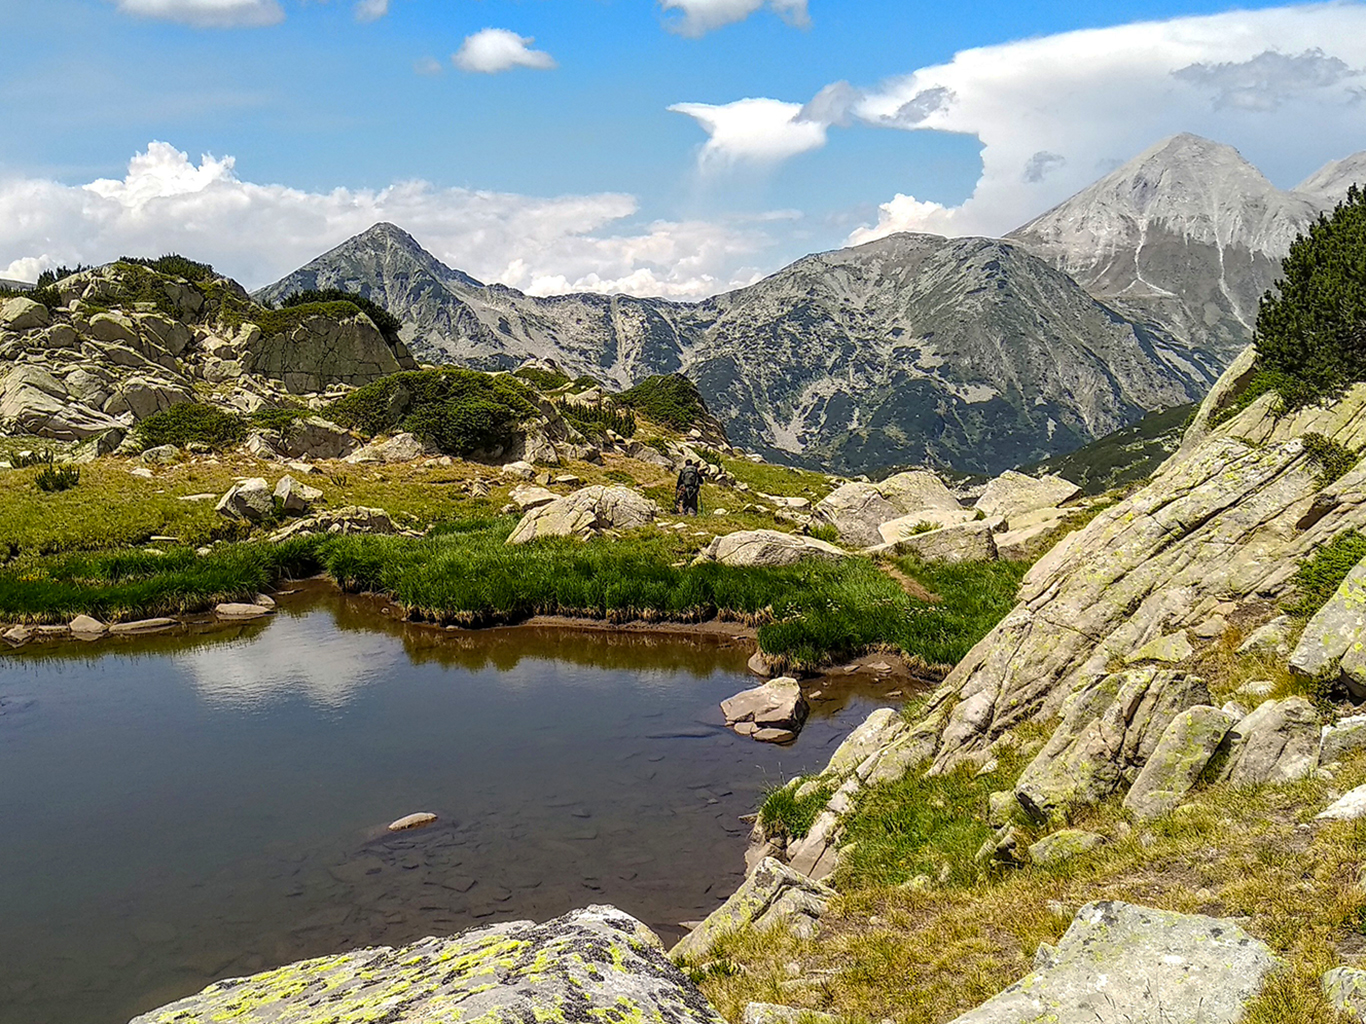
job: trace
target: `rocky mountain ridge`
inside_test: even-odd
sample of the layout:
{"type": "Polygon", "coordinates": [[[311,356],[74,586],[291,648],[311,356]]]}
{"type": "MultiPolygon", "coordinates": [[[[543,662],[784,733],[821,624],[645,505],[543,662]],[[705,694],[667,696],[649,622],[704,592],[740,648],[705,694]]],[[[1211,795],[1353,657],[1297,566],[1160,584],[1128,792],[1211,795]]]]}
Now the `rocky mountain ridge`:
{"type": "Polygon", "coordinates": [[[1068,201],[1000,240],[904,235],[804,258],[752,286],[693,303],[583,293],[540,298],[477,280],[443,264],[399,228],[380,223],[256,294],[267,302],[306,289],[340,287],[376,299],[405,323],[404,338],[422,359],[488,369],[510,369],[527,359],[554,359],[575,374],[591,375],[622,388],[651,374],[681,372],[693,378],[736,440],[776,458],[858,472],[894,465],[923,464],[990,473],[1071,450],[1157,411],[1197,399],[1248,342],[1260,295],[1273,284],[1290,243],[1321,211],[1332,206],[1366,165],[1362,154],[1328,165],[1290,193],[1277,189],[1231,147],[1181,134],[1159,144],[1068,201]]]}
{"type": "Polygon", "coordinates": [[[1132,318],[1181,339],[1190,363],[1218,373],[1250,341],[1260,299],[1279,277],[1281,263],[1295,237],[1344,197],[1351,183],[1366,181],[1366,152],[1331,163],[1291,190],[1279,189],[1232,147],[1184,133],[1160,142],[1060,205],[1007,235],[1078,281],[1088,292],[1132,318]]]}
{"type": "Polygon", "coordinates": [[[421,358],[488,369],[511,368],[530,358],[552,358],[570,371],[625,385],[651,374],[681,372],[694,380],[734,441],[772,456],[859,470],[919,461],[991,473],[1084,443],[1139,418],[1147,410],[1181,404],[1201,394],[1214,376],[1189,363],[1175,340],[1132,323],[1087,295],[1071,280],[1011,242],[901,234],[852,249],[810,256],[753,286],[693,304],[586,294],[539,299],[501,286],[484,286],[440,264],[399,228],[379,224],[255,296],[268,302],[307,288],[338,287],[356,291],[383,304],[405,322],[404,337],[421,358]]]}

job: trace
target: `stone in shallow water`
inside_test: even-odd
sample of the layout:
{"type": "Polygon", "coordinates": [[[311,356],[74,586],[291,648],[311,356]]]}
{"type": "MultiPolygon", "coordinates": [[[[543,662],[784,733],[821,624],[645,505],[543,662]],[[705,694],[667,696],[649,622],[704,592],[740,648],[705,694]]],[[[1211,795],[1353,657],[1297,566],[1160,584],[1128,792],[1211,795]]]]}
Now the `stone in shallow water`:
{"type": "Polygon", "coordinates": [[[724,1024],[722,1019],[684,974],[663,956],[658,938],[637,920],[611,907],[599,906],[577,911],[543,925],[517,921],[472,931],[450,939],[430,938],[400,949],[381,947],[305,961],[252,977],[219,982],[199,994],[136,1018],[131,1024],[200,1024],[229,1019],[238,1024],[359,1024],[381,1020],[394,1024],[433,1024],[457,1020],[514,1021],[662,1020],[675,1024],[724,1024]]]}
{"type": "Polygon", "coordinates": [[[388,825],[388,831],[395,832],[421,828],[434,823],[438,820],[435,814],[428,812],[418,812],[399,818],[388,825]]]}
{"type": "Polygon", "coordinates": [[[1132,1022],[1187,1021],[1205,1024],[1231,1024],[1242,1019],[1246,1008],[1278,962],[1268,948],[1231,921],[1168,912],[1116,902],[1098,902],[1082,907],[1052,955],[1041,958],[1043,966],[980,1006],[955,1019],[951,1024],[1034,1024],[1044,1020],[1059,1024],[1128,1024],[1132,1022]]]}

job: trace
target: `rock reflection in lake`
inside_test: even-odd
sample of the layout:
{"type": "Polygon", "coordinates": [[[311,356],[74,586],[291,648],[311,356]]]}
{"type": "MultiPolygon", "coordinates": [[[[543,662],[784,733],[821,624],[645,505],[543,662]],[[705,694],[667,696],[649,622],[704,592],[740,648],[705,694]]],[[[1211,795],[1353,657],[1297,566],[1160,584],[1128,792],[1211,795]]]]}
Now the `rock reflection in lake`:
{"type": "Polygon", "coordinates": [[[824,763],[836,742],[882,700],[885,686],[828,683],[799,742],[787,748],[760,745],[724,730],[718,701],[747,686],[745,643],[723,636],[697,641],[624,631],[581,633],[530,627],[455,633],[388,620],[368,601],[309,586],[269,622],[198,634],[26,650],[0,656],[0,858],[6,872],[0,898],[1,1024],[112,1024],[227,976],[366,944],[395,944],[515,917],[544,919],[592,902],[613,902],[673,936],[678,922],[702,917],[739,882],[747,826],[739,817],[753,810],[765,786],[824,763]],[[389,834],[386,823],[412,811],[436,812],[435,826],[389,834]]]}

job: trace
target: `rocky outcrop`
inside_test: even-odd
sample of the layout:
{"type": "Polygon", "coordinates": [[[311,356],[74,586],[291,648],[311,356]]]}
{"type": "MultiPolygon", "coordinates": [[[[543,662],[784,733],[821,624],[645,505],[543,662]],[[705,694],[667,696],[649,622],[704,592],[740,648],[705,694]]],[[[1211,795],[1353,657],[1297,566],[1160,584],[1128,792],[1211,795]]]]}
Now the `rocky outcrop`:
{"type": "Polygon", "coordinates": [[[388,439],[371,443],[346,456],[344,461],[351,463],[401,463],[414,461],[428,453],[425,445],[410,433],[400,433],[388,439]]]}
{"type": "Polygon", "coordinates": [[[883,543],[894,544],[930,530],[956,526],[973,521],[976,514],[970,509],[937,509],[929,508],[913,512],[880,525],[879,530],[883,543]]]}
{"type": "Polygon", "coordinates": [[[884,523],[899,518],[904,512],[889,501],[875,485],[862,483],[851,483],[840,486],[816,504],[814,515],[816,522],[833,527],[843,541],[854,546],[867,547],[879,544],[882,540],[879,528],[884,523]]]}
{"type": "Polygon", "coordinates": [[[967,522],[962,524],[911,534],[888,546],[901,555],[911,554],[925,561],[953,564],[998,560],[998,552],[991,524],[986,522],[967,522]]]}
{"type": "Polygon", "coordinates": [[[287,474],[278,481],[272,495],[275,503],[287,514],[298,515],[307,512],[315,501],[319,500],[324,495],[321,490],[302,483],[287,474]]]}
{"type": "Polygon", "coordinates": [[[508,539],[507,544],[521,544],[548,537],[572,537],[587,539],[610,529],[633,529],[652,523],[659,513],[658,505],[630,488],[595,485],[531,510],[524,516],[508,539]]]}
{"type": "Polygon", "coordinates": [[[936,473],[926,470],[918,470],[896,474],[882,481],[877,485],[880,492],[888,501],[906,513],[925,511],[936,511],[954,513],[964,511],[960,502],[936,473]]]}
{"type": "Polygon", "coordinates": [[[1124,806],[1140,818],[1152,818],[1173,810],[1194,786],[1236,722],[1235,716],[1211,706],[1204,705],[1191,708],[1175,716],[1124,799],[1124,806]]]}
{"type": "Polygon", "coordinates": [[[770,857],[760,863],[733,895],[669,952],[674,961],[701,962],[720,936],[748,927],[761,931],[781,926],[804,938],[815,934],[819,921],[836,892],[770,857]]]}
{"type": "Polygon", "coordinates": [[[1087,854],[1105,843],[1105,837],[1096,833],[1075,829],[1063,829],[1046,836],[1030,845],[1027,852],[1030,862],[1043,867],[1053,867],[1079,856],[1087,854]]]}
{"type": "Polygon", "coordinates": [[[1333,821],[1353,821],[1366,817],[1366,785],[1362,785],[1350,791],[1342,796],[1325,810],[1316,816],[1316,820],[1333,821]]]}
{"type": "Polygon", "coordinates": [[[20,365],[10,370],[0,385],[0,429],[7,433],[32,435],[60,441],[76,441],[94,437],[121,426],[119,421],[76,400],[50,372],[35,365],[20,365]]]}
{"type": "Polygon", "coordinates": [[[1366,697],[1366,560],[1352,569],[1327,604],[1310,619],[1289,661],[1290,668],[1301,675],[1313,677],[1340,673],[1347,685],[1362,697],[1366,697]]]}
{"type": "Polygon", "coordinates": [[[1320,762],[1326,766],[1358,750],[1366,749],[1366,715],[1356,715],[1342,718],[1332,725],[1325,726],[1321,734],[1320,747],[1320,762]]]}
{"type": "Polygon", "coordinates": [[[304,517],[270,536],[270,541],[277,542],[303,534],[363,534],[421,536],[418,532],[400,527],[387,512],[381,509],[361,506],[345,506],[339,508],[304,517]]]}
{"type": "Polygon", "coordinates": [[[789,566],[808,559],[833,561],[846,557],[847,553],[838,547],[812,537],[769,530],[756,530],[739,532],[717,537],[699,555],[699,560],[718,562],[725,565],[744,567],[776,567],[789,566]]]}
{"type": "Polygon", "coordinates": [[[416,369],[416,365],[406,353],[394,349],[364,313],[341,319],[321,315],[309,316],[284,331],[262,338],[252,349],[247,368],[256,373],[279,380],[291,394],[321,392],[330,384],[362,385],[406,369],[416,369]]]}
{"type": "Polygon", "coordinates": [[[1232,921],[1163,911],[1117,902],[1099,902],[1083,906],[1054,951],[1030,974],[974,1010],[955,1018],[952,1024],[1131,1024],[1136,1021],[1198,1021],[1202,1024],[1236,1024],[1278,963],[1268,947],[1232,921]]]}
{"type": "Polygon", "coordinates": [[[50,316],[47,307],[26,297],[20,296],[7,299],[0,303],[0,329],[11,331],[23,331],[37,329],[47,326],[50,321],[50,316]]]}
{"type": "Polygon", "coordinates": [[[540,926],[523,920],[470,931],[453,938],[429,938],[402,948],[379,947],[296,963],[255,976],[216,983],[198,994],[136,1018],[131,1024],[201,1024],[230,1018],[240,1024],[303,1024],[314,1021],[358,1022],[368,1020],[408,1024],[454,1019],[512,1022],[519,1021],[657,1020],[681,1024],[724,1024],[720,1017],[690,981],[664,956],[659,939],[637,920],[612,907],[600,906],[574,912],[540,926]]]}
{"type": "Polygon", "coordinates": [[[1366,528],[1366,464],[1358,464],[1332,484],[1323,486],[1300,438],[1314,431],[1353,448],[1366,443],[1366,385],[1357,385],[1333,404],[1278,417],[1272,412],[1273,395],[1263,396],[1167,462],[1146,487],[1067,536],[1032,568],[1022,584],[1017,607],[957,665],[925,712],[925,720],[943,726],[935,754],[935,770],[989,758],[991,744],[1023,721],[1049,722],[1062,714],[1070,697],[1091,691],[1115,663],[1153,640],[1206,622],[1217,609],[1289,598],[1299,563],[1347,528],[1366,528]]]}
{"type": "Polygon", "coordinates": [[[334,423],[319,417],[306,417],[293,421],[280,434],[280,453],[291,458],[314,460],[325,460],[342,458],[359,448],[359,442],[350,432],[334,423]]]}
{"type": "Polygon", "coordinates": [[[727,725],[738,733],[762,742],[788,742],[796,738],[810,710],[797,680],[789,677],[781,677],[722,701],[721,706],[727,725]]]}
{"type": "Polygon", "coordinates": [[[1009,520],[1044,509],[1054,508],[1079,496],[1081,491],[1078,486],[1056,475],[1035,478],[1012,470],[1004,473],[989,482],[974,507],[989,516],[1002,515],[1009,520]]]}
{"type": "Polygon", "coordinates": [[[1062,721],[1043,749],[1025,769],[1014,790],[1021,806],[1036,819],[1046,820],[1066,812],[1070,807],[1098,802],[1138,776],[1139,769],[1147,763],[1172,721],[1184,710],[1210,701],[1204,681],[1175,671],[1146,668],[1106,676],[1070,697],[1064,709],[1062,721]]]}
{"type": "Polygon", "coordinates": [[[1229,756],[1220,778],[1236,786],[1247,786],[1295,781],[1310,776],[1318,765],[1320,745],[1320,722],[1312,704],[1302,697],[1293,697],[1282,701],[1267,701],[1231,728],[1226,741],[1229,756]]]}

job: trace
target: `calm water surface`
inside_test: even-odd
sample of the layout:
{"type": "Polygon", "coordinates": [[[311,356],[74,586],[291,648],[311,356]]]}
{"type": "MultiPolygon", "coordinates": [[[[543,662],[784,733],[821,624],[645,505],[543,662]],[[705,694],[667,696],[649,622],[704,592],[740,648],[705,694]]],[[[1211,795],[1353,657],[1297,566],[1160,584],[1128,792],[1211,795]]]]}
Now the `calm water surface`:
{"type": "Polygon", "coordinates": [[[714,908],[742,879],[746,823],[764,787],[823,764],[842,736],[885,698],[886,686],[850,683],[827,691],[797,743],[787,749],[757,744],[724,729],[717,702],[754,682],[743,672],[748,650],[734,641],[689,642],[623,633],[585,634],[527,628],[453,634],[388,622],[359,600],[316,589],[289,600],[275,619],[224,634],[120,641],[0,654],[0,1024],[116,1024],[219,979],[357,946],[401,943],[507,919],[545,919],[593,902],[610,902],[642,918],[670,939],[714,908]],[[384,824],[418,809],[441,815],[433,828],[391,837],[384,824]]]}

